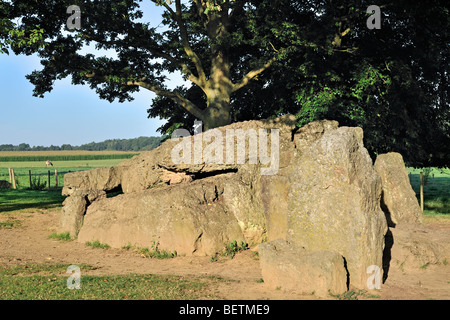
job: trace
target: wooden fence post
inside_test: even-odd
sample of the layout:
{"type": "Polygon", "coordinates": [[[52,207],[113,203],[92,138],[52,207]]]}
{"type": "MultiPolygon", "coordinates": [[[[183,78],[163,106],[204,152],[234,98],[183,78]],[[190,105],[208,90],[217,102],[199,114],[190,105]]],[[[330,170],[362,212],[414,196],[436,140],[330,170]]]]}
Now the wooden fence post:
{"type": "Polygon", "coordinates": [[[13,169],[9,168],[8,167],[9,175],[9,180],[12,185],[12,177],[11,170],[13,169]]]}
{"type": "Polygon", "coordinates": [[[57,189],[58,185],[58,173],[56,168],[55,170],[55,186],[57,189]]]}
{"type": "Polygon", "coordinates": [[[50,170],[48,170],[48,188],[50,191],[50,177],[51,173],[50,175],[50,170]]]}
{"type": "Polygon", "coordinates": [[[31,170],[29,170],[29,179],[30,189],[32,189],[32,177],[31,170]]]}
{"type": "Polygon", "coordinates": [[[11,169],[12,182],[13,188],[14,189],[16,189],[16,183],[14,169],[11,169]]]}
{"type": "Polygon", "coordinates": [[[423,213],[424,207],[424,202],[423,185],[423,173],[421,170],[420,175],[420,200],[421,210],[423,213]]]}

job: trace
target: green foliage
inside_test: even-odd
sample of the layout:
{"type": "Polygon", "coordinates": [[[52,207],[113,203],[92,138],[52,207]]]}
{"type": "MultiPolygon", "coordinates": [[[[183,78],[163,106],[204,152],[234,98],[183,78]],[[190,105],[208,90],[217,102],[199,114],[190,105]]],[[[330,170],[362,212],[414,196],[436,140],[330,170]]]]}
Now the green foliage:
{"type": "Polygon", "coordinates": [[[450,142],[449,69],[448,50],[450,23],[448,4],[442,0],[427,2],[393,1],[382,0],[376,4],[382,9],[382,25],[380,30],[371,30],[366,27],[367,7],[373,3],[365,0],[337,1],[282,0],[266,1],[185,1],[169,5],[167,1],[152,1],[164,10],[161,29],[144,20],[140,1],[98,1],[76,0],[82,11],[82,30],[64,33],[68,2],[47,0],[31,2],[14,1],[1,3],[0,34],[0,47],[12,38],[11,49],[16,54],[38,53],[44,68],[26,76],[34,86],[34,95],[41,97],[52,90],[55,81],[71,76],[74,85],[89,85],[102,99],[123,101],[132,100],[135,92],[144,88],[158,94],[148,111],[149,116],[168,120],[159,130],[164,134],[170,133],[181,124],[189,130],[195,119],[210,120],[216,112],[219,116],[211,124],[223,125],[228,122],[267,118],[289,113],[297,115],[299,126],[316,119],[335,119],[343,126],[359,126],[364,129],[365,145],[373,158],[378,154],[393,151],[400,152],[408,165],[419,167],[434,166],[442,167],[449,166],[450,142]],[[167,73],[180,73],[191,85],[170,89],[166,87],[167,73]],[[83,52],[84,45],[95,45],[96,49],[109,50],[118,54],[116,59],[83,52]],[[25,17],[21,25],[14,25],[15,21],[25,17]]]}
{"type": "Polygon", "coordinates": [[[126,245],[121,248],[127,250],[132,250],[137,252],[142,256],[146,258],[150,258],[163,259],[173,258],[177,257],[177,251],[169,252],[165,250],[161,250],[158,248],[158,244],[154,241],[153,241],[150,249],[146,247],[141,248],[130,244],[126,245]]]}
{"type": "Polygon", "coordinates": [[[35,190],[40,191],[46,189],[47,185],[47,183],[46,181],[42,181],[41,183],[41,176],[33,176],[31,180],[31,184],[29,188],[31,190],[35,190]]]}
{"type": "Polygon", "coordinates": [[[336,298],[334,299],[343,300],[358,300],[359,297],[370,298],[378,298],[381,296],[377,295],[370,294],[365,290],[360,290],[356,291],[354,290],[350,290],[346,292],[341,294],[332,294],[330,291],[329,294],[330,296],[336,298]]]}
{"type": "Polygon", "coordinates": [[[20,228],[21,226],[21,221],[16,219],[8,219],[8,221],[2,222],[0,222],[0,229],[7,229],[20,228]]]}
{"type": "Polygon", "coordinates": [[[329,119],[338,120],[340,125],[359,126],[364,129],[365,146],[374,159],[377,154],[394,151],[401,153],[408,165],[419,167],[432,166],[449,166],[450,142],[450,109],[448,95],[448,46],[450,17],[444,1],[434,1],[430,3],[399,1],[394,3],[385,1],[376,4],[382,8],[382,25],[380,30],[370,30],[364,26],[367,18],[365,10],[371,3],[363,1],[335,2],[317,2],[314,11],[321,12],[297,38],[302,39],[317,35],[313,54],[305,45],[295,45],[287,60],[292,64],[284,66],[285,72],[280,74],[279,81],[290,85],[296,93],[295,99],[299,107],[297,114],[299,126],[318,119],[329,119]]]}
{"type": "Polygon", "coordinates": [[[107,244],[101,243],[100,241],[96,240],[92,241],[89,241],[85,242],[85,245],[90,246],[94,248],[107,249],[112,248],[107,244]]]}
{"type": "Polygon", "coordinates": [[[413,168],[408,168],[411,185],[416,194],[418,201],[420,201],[420,171],[427,172],[429,177],[427,182],[424,186],[424,216],[429,216],[438,217],[446,219],[450,219],[450,169],[428,168],[415,169],[413,168]]]}
{"type": "Polygon", "coordinates": [[[8,47],[26,48],[33,48],[33,50],[37,50],[39,48],[45,48],[46,44],[44,37],[45,30],[38,25],[28,25],[22,28],[15,22],[11,19],[8,18],[14,10],[12,5],[8,2],[0,0],[0,54],[5,53],[9,55],[8,47]]]}
{"type": "Polygon", "coordinates": [[[49,238],[58,240],[63,241],[70,241],[74,240],[70,237],[70,233],[69,232],[66,232],[62,233],[51,233],[53,234],[49,235],[49,238]]]}
{"type": "Polygon", "coordinates": [[[248,244],[244,242],[241,242],[238,246],[238,244],[236,240],[233,241],[228,243],[226,246],[224,251],[221,251],[212,256],[211,255],[210,262],[212,262],[217,261],[219,256],[224,257],[228,257],[231,259],[233,259],[235,255],[239,252],[244,251],[249,249],[248,244]]]}

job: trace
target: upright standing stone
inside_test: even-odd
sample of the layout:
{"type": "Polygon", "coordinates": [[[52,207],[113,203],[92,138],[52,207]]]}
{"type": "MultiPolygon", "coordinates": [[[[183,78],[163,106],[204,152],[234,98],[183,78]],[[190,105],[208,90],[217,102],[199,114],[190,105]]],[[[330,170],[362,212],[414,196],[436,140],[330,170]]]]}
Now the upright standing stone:
{"type": "Polygon", "coordinates": [[[398,224],[405,223],[422,223],[422,214],[421,209],[414,191],[411,186],[408,175],[408,172],[405,166],[402,155],[398,153],[390,152],[392,153],[382,154],[378,156],[375,162],[374,168],[380,176],[382,181],[382,193],[381,206],[386,215],[389,225],[393,227],[398,224]]]}
{"type": "Polygon", "coordinates": [[[345,259],[350,278],[350,286],[365,289],[368,277],[366,271],[369,266],[376,265],[381,269],[384,244],[384,236],[387,231],[386,219],[380,207],[381,187],[381,180],[373,168],[371,159],[363,144],[363,132],[361,128],[339,127],[332,121],[321,121],[302,127],[293,139],[297,145],[297,159],[293,162],[289,176],[290,192],[288,198],[288,221],[287,240],[312,251],[321,250],[338,252],[345,259]]]}

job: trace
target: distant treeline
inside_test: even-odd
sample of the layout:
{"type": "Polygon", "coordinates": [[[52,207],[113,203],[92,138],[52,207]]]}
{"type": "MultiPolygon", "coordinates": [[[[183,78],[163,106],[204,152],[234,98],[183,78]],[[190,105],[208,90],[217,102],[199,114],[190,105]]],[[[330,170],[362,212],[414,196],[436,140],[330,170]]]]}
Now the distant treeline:
{"type": "Polygon", "coordinates": [[[35,146],[31,147],[29,144],[23,143],[16,146],[9,144],[0,145],[0,151],[50,151],[73,150],[100,151],[108,150],[117,151],[146,151],[151,150],[159,146],[165,137],[138,137],[140,138],[126,139],[118,139],[106,140],[102,142],[93,142],[77,146],[72,146],[69,144],[64,144],[61,146],[54,146],[52,145],[48,147],[40,146],[35,146]]]}
{"type": "MultiPolygon", "coordinates": [[[[59,161],[80,161],[84,160],[88,161],[95,160],[125,159],[129,159],[136,155],[136,153],[118,153],[116,154],[92,154],[70,155],[52,155],[51,158],[52,162],[59,161]]],[[[18,162],[39,161],[44,162],[49,159],[49,156],[43,155],[35,155],[33,156],[27,155],[25,156],[0,156],[0,162],[18,162]]]]}

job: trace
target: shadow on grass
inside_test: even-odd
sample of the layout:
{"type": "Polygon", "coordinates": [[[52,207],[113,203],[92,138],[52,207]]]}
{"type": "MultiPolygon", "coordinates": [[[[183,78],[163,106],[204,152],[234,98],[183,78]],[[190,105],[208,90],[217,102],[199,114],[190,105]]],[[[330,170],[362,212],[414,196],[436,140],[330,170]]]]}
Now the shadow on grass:
{"type": "Polygon", "coordinates": [[[40,209],[49,209],[61,207],[65,197],[61,195],[61,188],[56,189],[41,191],[22,189],[4,189],[0,190],[0,212],[5,212],[18,211],[31,208],[40,209]]]}

